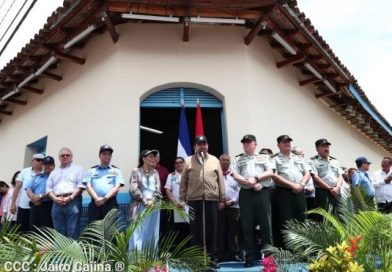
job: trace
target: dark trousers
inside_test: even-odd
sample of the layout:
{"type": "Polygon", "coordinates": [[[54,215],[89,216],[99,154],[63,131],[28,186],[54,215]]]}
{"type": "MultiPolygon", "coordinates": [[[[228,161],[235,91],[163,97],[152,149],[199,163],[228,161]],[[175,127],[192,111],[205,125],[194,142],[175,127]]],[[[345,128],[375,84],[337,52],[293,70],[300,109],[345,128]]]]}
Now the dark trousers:
{"type": "Polygon", "coordinates": [[[269,188],[264,188],[260,191],[256,191],[252,189],[241,189],[239,195],[240,210],[243,245],[246,255],[246,260],[250,261],[255,259],[255,241],[254,230],[255,226],[260,225],[260,230],[261,244],[262,248],[268,244],[272,245],[271,220],[271,192],[269,188]]]}
{"type": "MultiPolygon", "coordinates": [[[[177,245],[190,235],[190,224],[188,223],[174,223],[173,221],[173,225],[172,223],[174,233],[176,233],[177,237],[176,235],[175,244],[177,245]]],[[[191,246],[191,242],[186,243],[187,247],[191,246]]]]}
{"type": "Polygon", "coordinates": [[[218,223],[218,254],[220,258],[223,258],[226,253],[231,253],[231,256],[239,255],[239,222],[240,212],[239,208],[231,208],[227,207],[220,211],[219,210],[218,223]]]}
{"type": "Polygon", "coordinates": [[[51,212],[52,207],[53,203],[52,201],[42,201],[40,205],[39,206],[35,206],[34,204],[30,202],[30,229],[34,231],[36,228],[34,227],[48,227],[53,228],[53,226],[51,212]]]}
{"type": "Polygon", "coordinates": [[[286,188],[277,186],[275,190],[275,195],[274,197],[276,202],[275,207],[277,214],[277,222],[278,230],[280,230],[280,235],[276,235],[278,240],[273,242],[275,242],[275,246],[279,247],[283,247],[282,231],[286,222],[291,219],[295,219],[302,222],[305,220],[306,216],[305,211],[306,213],[306,202],[304,192],[297,193],[293,193],[291,189],[286,188]]]}
{"type": "MultiPolygon", "coordinates": [[[[207,253],[212,257],[216,254],[217,235],[217,225],[218,205],[218,201],[209,201],[205,200],[205,221],[206,245],[207,253]]],[[[192,245],[197,245],[203,247],[204,242],[203,229],[203,200],[198,200],[196,201],[189,201],[189,205],[192,209],[194,214],[194,218],[190,222],[190,229],[192,237],[192,245]]]]}
{"type": "Polygon", "coordinates": [[[17,212],[17,219],[16,224],[19,225],[19,231],[26,232],[30,230],[30,209],[26,209],[18,207],[17,212]]]}
{"type": "Polygon", "coordinates": [[[392,202],[387,202],[385,203],[379,203],[377,204],[380,212],[387,214],[392,213],[392,202]]]}
{"type": "Polygon", "coordinates": [[[90,203],[88,207],[88,222],[90,223],[97,220],[101,220],[113,209],[118,209],[118,204],[116,198],[117,197],[113,197],[109,199],[108,199],[105,204],[99,207],[97,206],[93,200],[90,203]]]}
{"type": "Polygon", "coordinates": [[[332,208],[332,213],[335,214],[337,213],[338,198],[334,197],[329,191],[321,188],[315,188],[316,207],[325,209],[327,211],[329,210],[329,206],[333,207],[332,208]]]}
{"type": "Polygon", "coordinates": [[[161,210],[160,213],[160,219],[159,238],[160,240],[166,236],[169,232],[173,231],[174,227],[173,224],[174,224],[173,220],[173,215],[172,211],[168,210],[161,210]]]}
{"type": "MultiPolygon", "coordinates": [[[[306,199],[306,208],[308,211],[313,209],[317,208],[316,201],[315,197],[308,197],[304,198],[306,199]]],[[[317,218],[315,214],[308,214],[306,219],[317,220],[317,218]]]]}

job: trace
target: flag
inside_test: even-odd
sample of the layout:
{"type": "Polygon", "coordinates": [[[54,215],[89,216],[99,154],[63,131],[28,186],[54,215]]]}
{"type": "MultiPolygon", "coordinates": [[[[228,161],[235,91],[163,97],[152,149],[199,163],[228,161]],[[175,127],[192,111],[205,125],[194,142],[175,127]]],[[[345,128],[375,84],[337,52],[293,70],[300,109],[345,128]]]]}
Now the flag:
{"type": "Polygon", "coordinates": [[[185,108],[183,105],[181,108],[179,127],[179,128],[177,152],[177,156],[185,158],[191,155],[191,148],[189,134],[186,116],[185,112],[185,108]]]}
{"type": "Polygon", "coordinates": [[[199,99],[197,99],[196,117],[195,126],[195,137],[204,135],[203,123],[201,109],[199,101],[199,99]]]}

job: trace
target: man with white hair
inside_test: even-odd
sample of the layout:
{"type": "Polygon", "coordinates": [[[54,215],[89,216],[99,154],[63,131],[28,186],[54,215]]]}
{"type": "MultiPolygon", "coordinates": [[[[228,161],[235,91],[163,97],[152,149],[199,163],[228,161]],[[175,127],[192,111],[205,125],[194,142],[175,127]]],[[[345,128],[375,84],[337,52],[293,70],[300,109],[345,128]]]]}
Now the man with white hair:
{"type": "Polygon", "coordinates": [[[52,217],[54,228],[63,235],[73,239],[77,239],[79,234],[80,224],[80,219],[82,211],[82,199],[81,195],[82,191],[85,187],[83,184],[83,168],[80,166],[73,163],[73,154],[71,149],[65,147],[60,149],[59,155],[60,165],[59,167],[52,171],[47,181],[46,188],[46,192],[53,201],[52,213],[52,217]]]}

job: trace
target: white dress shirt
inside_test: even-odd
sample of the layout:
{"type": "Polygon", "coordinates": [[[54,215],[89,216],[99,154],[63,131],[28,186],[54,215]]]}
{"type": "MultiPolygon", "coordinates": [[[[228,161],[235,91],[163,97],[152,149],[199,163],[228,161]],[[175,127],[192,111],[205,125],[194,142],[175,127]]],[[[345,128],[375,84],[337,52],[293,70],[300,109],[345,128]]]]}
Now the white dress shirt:
{"type": "Polygon", "coordinates": [[[392,182],[388,184],[384,182],[386,181],[385,180],[388,176],[392,175],[392,169],[390,169],[389,173],[385,173],[383,170],[379,170],[373,173],[372,180],[373,183],[375,188],[375,194],[377,203],[381,203],[392,202],[392,182]]]}

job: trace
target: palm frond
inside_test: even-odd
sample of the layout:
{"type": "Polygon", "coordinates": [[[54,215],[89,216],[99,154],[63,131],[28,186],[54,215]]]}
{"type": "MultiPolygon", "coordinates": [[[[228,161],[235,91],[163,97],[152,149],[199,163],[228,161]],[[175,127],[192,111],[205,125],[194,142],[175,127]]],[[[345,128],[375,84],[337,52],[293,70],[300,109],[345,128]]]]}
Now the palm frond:
{"type": "Polygon", "coordinates": [[[109,257],[111,251],[113,251],[113,241],[120,230],[125,228],[125,224],[121,220],[119,211],[117,209],[113,209],[106,215],[104,219],[95,221],[89,224],[80,235],[79,240],[89,244],[93,246],[97,250],[98,259],[103,262],[107,261],[109,257]]]}
{"type": "Polygon", "coordinates": [[[323,217],[325,223],[324,224],[326,225],[331,224],[339,234],[341,238],[341,239],[345,239],[347,236],[345,229],[339,220],[331,213],[331,208],[329,212],[321,208],[317,208],[306,212],[309,214],[315,214],[319,215],[323,217]]]}
{"type": "Polygon", "coordinates": [[[306,258],[310,258],[319,255],[323,250],[329,246],[334,244],[340,241],[340,233],[334,228],[329,224],[324,224],[311,221],[300,222],[296,220],[291,220],[286,223],[285,228],[283,231],[283,238],[286,246],[295,253],[302,256],[306,258]]]}

